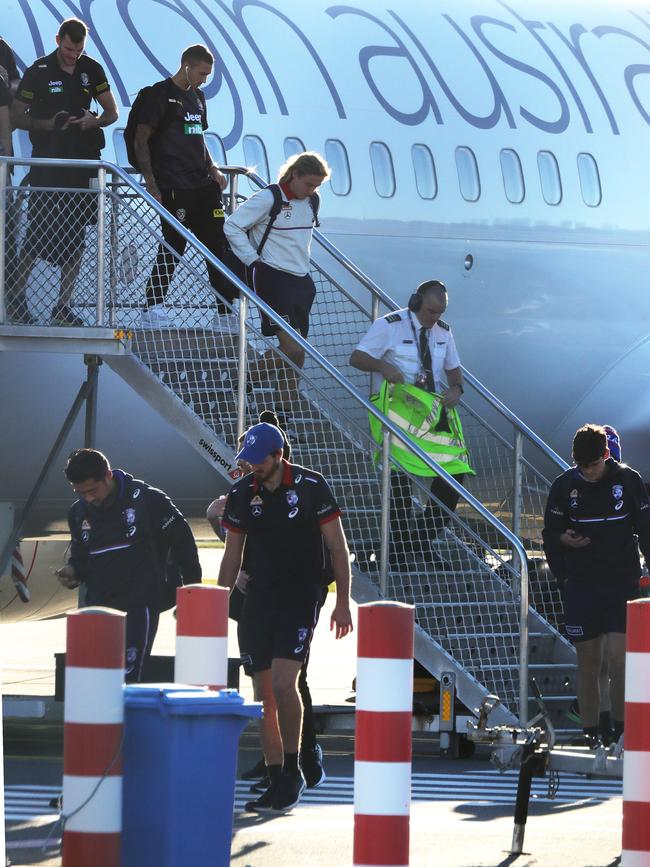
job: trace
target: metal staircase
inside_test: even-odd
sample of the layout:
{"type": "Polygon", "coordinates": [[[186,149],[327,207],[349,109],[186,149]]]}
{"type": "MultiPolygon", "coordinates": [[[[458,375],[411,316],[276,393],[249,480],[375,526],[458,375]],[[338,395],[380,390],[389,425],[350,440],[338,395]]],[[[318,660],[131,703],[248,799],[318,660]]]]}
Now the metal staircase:
{"type": "MultiPolygon", "coordinates": [[[[575,694],[575,653],[561,632],[562,605],[541,553],[541,525],[549,480],[567,465],[465,370],[466,390],[461,411],[476,476],[468,479],[456,512],[448,516],[447,527],[430,543],[439,562],[433,570],[414,558],[406,571],[390,571],[386,558],[388,460],[368,434],[367,412],[378,414],[368,401],[369,376],[349,367],[349,354],[374,318],[398,306],[316,231],[312,272],[317,289],[308,344],[291,331],[306,353],[299,398],[291,416],[299,438],[293,452],[294,462],[317,468],[329,481],[341,506],[353,561],[353,596],[359,603],[385,597],[415,605],[417,623],[416,658],[437,677],[444,671],[455,672],[458,697],[471,710],[489,693],[498,693],[503,703],[492,718],[506,722],[527,716],[528,674],[533,674],[554,711],[557,727],[565,729],[564,712],[575,694]]],[[[40,328],[50,341],[83,341],[111,334],[120,349],[103,353],[104,360],[226,477],[235,478],[234,453],[238,432],[276,403],[275,381],[247,388],[246,370],[265,353],[278,357],[275,341],[261,335],[260,310],[285,329],[278,316],[238,282],[241,301],[234,317],[213,317],[214,294],[201,259],[210,253],[119,167],[99,162],[99,188],[86,194],[93,198],[101,219],[87,230],[84,259],[75,294],[75,310],[87,326],[79,329],[40,328]],[[144,289],[160,238],[160,218],[169,222],[189,241],[186,254],[178,263],[167,301],[171,328],[140,328],[144,289]]],[[[0,212],[3,196],[9,204],[14,245],[24,244],[26,212],[32,189],[9,187],[5,160],[0,159],[0,212]]],[[[31,276],[28,299],[30,314],[42,321],[51,307],[52,268],[44,263],[31,276]]],[[[6,323],[2,299],[15,275],[0,272],[0,347],[17,349],[40,329],[6,323]]],[[[431,497],[427,485],[414,478],[414,516],[431,497]]],[[[246,170],[229,168],[231,207],[237,205],[237,180],[246,170]]],[[[0,266],[6,258],[6,226],[0,217],[0,266]]],[[[401,432],[384,418],[386,433],[401,438],[401,432]]],[[[249,172],[252,183],[263,183],[249,172]]]]}

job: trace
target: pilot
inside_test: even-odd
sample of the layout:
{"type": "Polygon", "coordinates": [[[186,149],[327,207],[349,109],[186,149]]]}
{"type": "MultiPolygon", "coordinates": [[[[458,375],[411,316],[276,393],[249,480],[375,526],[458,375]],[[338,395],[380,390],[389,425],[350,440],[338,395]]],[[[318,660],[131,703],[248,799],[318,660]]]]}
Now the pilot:
{"type": "MultiPolygon", "coordinates": [[[[105,142],[103,128],[114,123],[119,114],[102,65],[84,53],[88,29],[84,22],[72,17],[62,22],[56,37],[57,50],[38,59],[25,73],[12,106],[13,126],[29,131],[33,157],[98,160],[105,142]],[[102,110],[99,116],[89,109],[94,99],[102,110]]],[[[20,272],[7,299],[7,311],[11,320],[25,324],[34,323],[25,299],[25,287],[36,259],[41,258],[61,268],[59,298],[52,311],[52,325],[79,326],[85,324],[72,310],[70,304],[84,249],[85,228],[96,217],[96,199],[83,193],[48,190],[44,192],[32,191],[29,197],[29,224],[19,259],[20,272]]],[[[42,166],[33,166],[30,172],[31,187],[87,188],[96,170],[42,166]]]]}
{"type": "MultiPolygon", "coordinates": [[[[450,420],[463,392],[462,370],[453,335],[449,325],[441,318],[447,309],[448,295],[445,285],[437,280],[428,280],[420,284],[410,299],[408,307],[376,319],[350,356],[350,363],[353,367],[373,374],[373,391],[382,394],[381,400],[390,401],[388,384],[405,384],[441,396],[437,403],[439,418],[436,425],[436,440],[435,459],[462,484],[466,473],[473,472],[469,466],[464,441],[460,446],[454,445],[463,437],[459,419],[450,420]],[[443,389],[443,377],[447,382],[447,389],[443,389]]],[[[390,547],[391,565],[398,569],[409,569],[414,555],[426,563],[435,562],[428,540],[443,528],[447,520],[446,510],[431,502],[414,524],[411,512],[411,487],[408,475],[397,471],[391,471],[391,534],[390,547]]],[[[430,489],[437,501],[452,512],[456,507],[459,495],[440,476],[434,476],[430,489]]],[[[431,471],[419,461],[405,468],[419,475],[431,475],[431,471]]],[[[400,466],[404,466],[405,452],[394,444],[392,452],[400,466]]],[[[399,408],[391,403],[394,417],[399,408]]],[[[388,404],[384,403],[380,408],[388,410],[388,404]]]]}
{"type": "Polygon", "coordinates": [[[609,666],[610,696],[614,739],[618,740],[623,731],[625,678],[625,644],[627,601],[638,597],[641,571],[639,546],[648,565],[650,561],[650,501],[639,473],[614,460],[609,453],[607,430],[599,425],[588,424],[578,430],[574,437],[572,450],[575,466],[556,478],[550,489],[544,517],[543,543],[549,566],[562,587],[566,633],[577,649],[577,694],[586,746],[598,744],[600,696],[599,679],[604,644],[609,666]]]}
{"type": "Polygon", "coordinates": [[[200,583],[202,574],[195,540],[185,519],[167,495],[119,469],[112,470],[105,455],[93,449],[77,449],[69,458],[65,468],[65,475],[79,498],[69,510],[68,519],[71,535],[70,556],[67,565],[56,571],[61,583],[69,589],[84,585],[86,606],[107,606],[126,612],[126,682],[140,682],[144,665],[151,652],[158,625],[159,612],[172,606],[178,584],[200,583]]]}
{"type": "MultiPolygon", "coordinates": [[[[206,101],[201,87],[212,74],[214,62],[213,54],[202,44],[188,46],[181,55],[179,69],[170,77],[142,91],[135,102],[141,102],[137,111],[134,144],[137,166],[145,181],[147,191],[203,243],[217,257],[222,257],[224,246],[222,190],[228,181],[213,161],[205,141],[204,132],[208,125],[206,101]]],[[[161,219],[162,234],[166,243],[160,245],[146,290],[146,307],[142,315],[142,326],[154,328],[169,327],[170,323],[165,306],[165,301],[178,259],[185,251],[186,241],[167,221],[161,219]]],[[[232,331],[235,326],[230,317],[231,304],[239,293],[208,263],[208,275],[212,286],[217,294],[215,328],[232,331]]]]}
{"type": "MultiPolygon", "coordinates": [[[[321,155],[310,152],[303,152],[288,159],[280,169],[278,183],[256,193],[243,203],[226,220],[225,233],[233,253],[246,266],[248,282],[259,296],[305,339],[308,335],[310,311],[317,291],[310,275],[310,251],[313,228],[318,225],[318,187],[330,177],[330,169],[321,155]]],[[[280,424],[294,444],[299,440],[293,417],[299,386],[299,374],[270,348],[261,359],[249,367],[249,378],[253,384],[277,375],[277,408],[280,424]]],[[[290,336],[263,315],[262,320],[262,335],[269,336],[277,335],[281,352],[299,369],[304,365],[304,351],[290,336]]]]}
{"type": "Polygon", "coordinates": [[[320,606],[324,573],[323,541],[329,550],[337,593],[331,626],[338,640],[353,630],[349,604],[350,571],[348,550],[340,519],[340,511],[322,475],[283,459],[284,437],[278,426],[260,422],[246,432],[243,447],[236,456],[252,466],[252,473],[237,481],[229,493],[221,525],[227,530],[225,550],[219,574],[219,585],[233,587],[240,571],[245,544],[247,568],[251,576],[238,630],[242,658],[246,658],[253,675],[255,695],[264,702],[263,746],[270,784],[258,799],[245,805],[248,810],[284,812],[297,804],[306,785],[298,760],[303,710],[296,682],[308,653],[320,606]]]}

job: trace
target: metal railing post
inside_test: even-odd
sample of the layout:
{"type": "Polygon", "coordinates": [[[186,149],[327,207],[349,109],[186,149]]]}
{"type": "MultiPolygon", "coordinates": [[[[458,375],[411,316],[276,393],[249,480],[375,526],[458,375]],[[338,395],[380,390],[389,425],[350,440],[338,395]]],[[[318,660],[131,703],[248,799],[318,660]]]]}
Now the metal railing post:
{"type": "Polygon", "coordinates": [[[6,283],[5,279],[6,269],[6,249],[7,217],[9,205],[7,185],[9,173],[9,166],[5,161],[0,164],[0,324],[4,324],[6,320],[6,283]]]}
{"type": "Polygon", "coordinates": [[[373,295],[372,299],[371,312],[371,316],[373,323],[379,316],[379,298],[373,295]]]}
{"type": "Polygon", "coordinates": [[[246,394],[247,372],[247,354],[246,321],[248,313],[248,298],[240,291],[239,318],[238,355],[238,382],[237,405],[237,432],[238,438],[243,434],[245,427],[246,394]]]}
{"type": "Polygon", "coordinates": [[[519,431],[515,429],[514,433],[513,454],[513,489],[512,512],[512,531],[518,537],[520,536],[521,526],[522,502],[523,464],[523,434],[519,431]]]}
{"type": "Polygon", "coordinates": [[[528,615],[529,599],[528,576],[528,566],[523,549],[515,552],[520,562],[520,630],[519,663],[519,723],[521,727],[525,726],[529,718],[528,703],[528,615]]]}
{"type": "Polygon", "coordinates": [[[238,180],[239,175],[235,174],[230,174],[230,197],[228,211],[229,215],[233,213],[236,208],[237,204],[238,180]]]}
{"type": "Polygon", "coordinates": [[[387,596],[388,587],[390,516],[390,456],[391,434],[387,429],[383,427],[382,445],[381,505],[380,536],[380,590],[383,596],[387,596]]]}
{"type": "Polygon", "coordinates": [[[105,304],[104,292],[105,280],[105,252],[106,248],[105,237],[106,223],[105,219],[106,199],[106,168],[98,168],[97,223],[97,287],[96,310],[96,326],[104,326],[105,304]]]}

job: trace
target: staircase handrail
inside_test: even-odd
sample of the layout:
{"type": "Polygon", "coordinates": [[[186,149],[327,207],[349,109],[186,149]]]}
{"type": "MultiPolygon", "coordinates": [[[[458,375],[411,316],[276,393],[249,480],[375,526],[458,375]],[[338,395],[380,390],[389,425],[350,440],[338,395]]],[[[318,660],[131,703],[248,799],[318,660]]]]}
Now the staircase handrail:
{"type": "MultiPolygon", "coordinates": [[[[232,272],[198,239],[124,169],[107,161],[40,159],[9,157],[0,157],[0,169],[3,163],[10,165],[42,165],[99,169],[117,176],[147,202],[161,218],[171,225],[177,233],[226,278],[243,295],[290,337],[309,356],[336,381],[338,385],[380,422],[384,430],[401,442],[404,447],[438,475],[469,505],[506,540],[519,561],[520,643],[520,669],[519,718],[522,725],[526,722],[528,711],[528,686],[527,629],[528,607],[528,572],[526,552],[519,538],[461,484],[414,442],[410,440],[405,432],[384,415],[339,372],[334,366],[253,291],[232,272]]],[[[0,294],[0,325],[4,320],[5,307],[3,294],[0,294]]]]}

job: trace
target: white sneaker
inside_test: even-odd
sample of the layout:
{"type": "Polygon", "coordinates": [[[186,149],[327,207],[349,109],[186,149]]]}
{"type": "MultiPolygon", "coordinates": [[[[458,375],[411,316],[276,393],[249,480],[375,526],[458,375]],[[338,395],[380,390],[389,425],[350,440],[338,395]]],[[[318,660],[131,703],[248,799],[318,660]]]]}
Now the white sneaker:
{"type": "Polygon", "coordinates": [[[216,313],[213,318],[212,325],[213,330],[222,334],[237,335],[239,334],[239,319],[238,315],[234,313],[230,314],[222,314],[216,313]]]}
{"type": "Polygon", "coordinates": [[[141,328],[170,328],[171,324],[165,308],[161,303],[144,309],[141,314],[141,328]]]}

